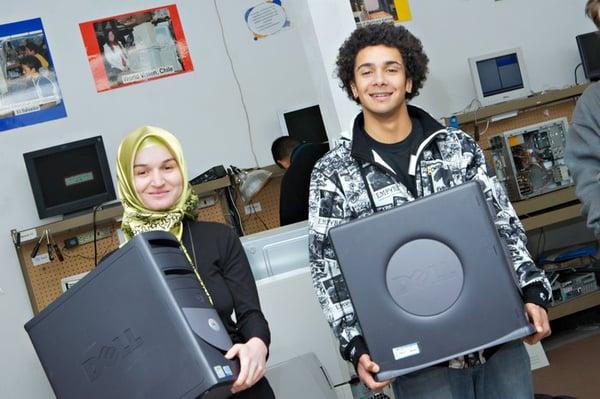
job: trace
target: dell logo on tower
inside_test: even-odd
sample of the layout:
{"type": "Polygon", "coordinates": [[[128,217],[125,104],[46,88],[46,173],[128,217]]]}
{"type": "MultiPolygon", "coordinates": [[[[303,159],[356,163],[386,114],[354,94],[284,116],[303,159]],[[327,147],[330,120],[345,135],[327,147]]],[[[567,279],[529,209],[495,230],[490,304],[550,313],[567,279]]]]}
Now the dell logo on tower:
{"type": "Polygon", "coordinates": [[[110,344],[100,346],[95,341],[85,353],[85,359],[81,364],[86,375],[91,383],[101,376],[105,368],[112,367],[116,365],[119,361],[124,359],[143,344],[142,336],[136,337],[132,329],[128,328],[122,334],[115,337],[110,344]]]}
{"type": "Polygon", "coordinates": [[[217,332],[220,331],[220,326],[218,322],[214,319],[213,318],[209,318],[208,321],[209,327],[213,330],[217,332]]]}

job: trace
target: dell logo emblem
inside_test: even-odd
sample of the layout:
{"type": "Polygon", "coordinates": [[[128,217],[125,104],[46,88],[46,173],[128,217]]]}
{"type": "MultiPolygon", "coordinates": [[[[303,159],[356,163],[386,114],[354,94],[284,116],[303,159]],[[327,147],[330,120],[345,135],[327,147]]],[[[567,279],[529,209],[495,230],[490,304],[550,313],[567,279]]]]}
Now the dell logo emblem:
{"type": "Polygon", "coordinates": [[[121,360],[125,358],[142,345],[143,341],[142,337],[137,337],[131,329],[125,329],[122,334],[115,337],[110,344],[100,346],[95,341],[85,353],[85,359],[81,364],[84,372],[91,383],[98,379],[106,368],[115,366],[121,360]]]}
{"type": "Polygon", "coordinates": [[[208,321],[209,327],[213,330],[218,332],[219,330],[220,332],[220,326],[218,322],[214,319],[213,318],[209,318],[208,321]]]}

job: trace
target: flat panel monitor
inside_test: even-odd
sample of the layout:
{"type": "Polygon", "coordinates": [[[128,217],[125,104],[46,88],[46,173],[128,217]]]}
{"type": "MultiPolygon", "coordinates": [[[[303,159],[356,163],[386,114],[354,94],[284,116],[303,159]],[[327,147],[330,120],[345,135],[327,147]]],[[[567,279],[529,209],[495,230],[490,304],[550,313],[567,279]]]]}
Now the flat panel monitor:
{"type": "Polygon", "coordinates": [[[40,219],[52,216],[72,213],[88,209],[116,198],[102,138],[101,135],[23,154],[33,194],[40,219]]]}
{"type": "Polygon", "coordinates": [[[507,50],[501,51],[476,57],[469,58],[469,64],[475,90],[479,101],[484,106],[505,101],[528,96],[530,93],[530,88],[524,63],[522,52],[520,48],[514,48],[507,50]]]}
{"type": "Polygon", "coordinates": [[[280,112],[279,117],[282,132],[301,142],[316,143],[324,143],[328,141],[325,127],[319,105],[308,106],[280,112]]]}
{"type": "Polygon", "coordinates": [[[576,36],[576,38],[585,76],[592,81],[600,80],[600,37],[599,32],[596,31],[576,36]]]}

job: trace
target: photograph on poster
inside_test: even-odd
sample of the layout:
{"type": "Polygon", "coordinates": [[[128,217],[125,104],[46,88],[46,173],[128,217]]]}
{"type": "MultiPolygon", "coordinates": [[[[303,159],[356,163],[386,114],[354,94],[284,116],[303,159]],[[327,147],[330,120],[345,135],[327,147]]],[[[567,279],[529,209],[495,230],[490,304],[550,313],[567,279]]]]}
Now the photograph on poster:
{"type": "Polygon", "coordinates": [[[192,71],[193,67],[177,10],[175,4],[161,7],[134,12],[81,23],[80,28],[97,90],[99,92],[141,82],[192,71]]]}
{"type": "Polygon", "coordinates": [[[50,52],[40,18],[0,25],[0,131],[6,130],[65,117],[66,113],[50,52]]]}
{"type": "Polygon", "coordinates": [[[373,23],[388,22],[392,23],[406,21],[411,19],[409,6],[408,5],[408,0],[349,0],[354,16],[355,21],[358,27],[368,25],[373,23]]]}

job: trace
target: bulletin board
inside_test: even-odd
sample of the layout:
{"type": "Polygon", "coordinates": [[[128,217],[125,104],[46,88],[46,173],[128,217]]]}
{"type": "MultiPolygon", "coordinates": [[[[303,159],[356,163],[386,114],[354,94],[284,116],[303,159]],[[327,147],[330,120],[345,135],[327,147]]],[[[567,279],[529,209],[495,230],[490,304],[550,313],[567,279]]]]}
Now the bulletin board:
{"type": "Polygon", "coordinates": [[[264,188],[248,202],[244,202],[238,194],[236,197],[235,202],[240,215],[245,234],[247,235],[275,228],[280,226],[279,212],[280,189],[282,176],[276,176],[271,178],[264,188]],[[248,205],[257,211],[255,212],[247,212],[248,205]]]}
{"type": "MultiPolygon", "coordinates": [[[[33,310],[36,314],[46,307],[62,294],[61,279],[91,270],[94,265],[94,253],[93,242],[77,246],[71,249],[66,249],[64,243],[65,239],[90,231],[92,226],[86,226],[81,228],[52,234],[51,236],[60,249],[64,260],[60,261],[56,255],[52,261],[37,266],[33,265],[31,254],[38,240],[33,240],[23,244],[17,249],[22,269],[26,282],[33,310]]],[[[114,223],[98,225],[98,229],[109,227],[112,232],[111,236],[97,241],[97,256],[98,260],[111,251],[118,248],[119,243],[117,235],[118,223],[114,223]]],[[[44,238],[37,254],[43,254],[47,252],[46,240],[44,238]]],[[[44,230],[43,226],[40,231],[44,230]]]]}
{"type": "MultiPolygon", "coordinates": [[[[63,293],[61,282],[63,278],[90,271],[94,266],[94,249],[93,242],[79,245],[68,250],[65,246],[65,240],[78,235],[92,233],[92,223],[85,223],[80,226],[63,230],[52,224],[36,227],[38,238],[21,243],[16,249],[34,313],[38,313],[55,300],[63,293]],[[50,233],[51,242],[56,243],[64,257],[61,262],[55,254],[53,260],[36,266],[33,262],[31,254],[40,236],[44,235],[46,228],[50,233]]],[[[110,235],[97,240],[97,258],[99,262],[104,256],[119,247],[119,241],[117,232],[120,226],[120,208],[116,214],[113,209],[113,215],[97,224],[97,231],[110,229],[110,235]]],[[[227,204],[222,189],[209,194],[201,194],[200,198],[212,197],[214,204],[199,209],[198,220],[229,224],[226,215],[227,204]]],[[[38,255],[44,255],[47,251],[47,245],[45,237],[39,248],[38,255]]]]}

